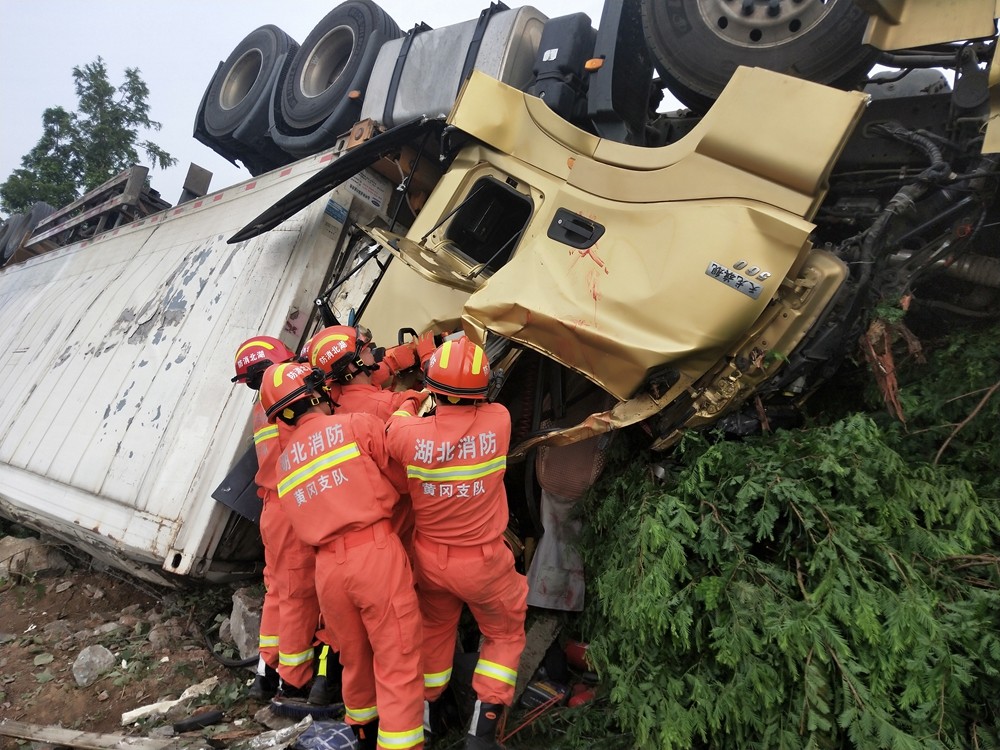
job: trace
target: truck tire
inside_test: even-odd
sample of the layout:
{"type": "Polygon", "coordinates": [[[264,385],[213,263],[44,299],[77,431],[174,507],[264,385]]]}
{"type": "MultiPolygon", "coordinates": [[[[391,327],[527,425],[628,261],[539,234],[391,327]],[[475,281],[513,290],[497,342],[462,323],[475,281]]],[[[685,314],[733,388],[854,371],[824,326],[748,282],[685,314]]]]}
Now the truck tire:
{"type": "MultiPolygon", "coordinates": [[[[251,32],[239,43],[213,77],[207,90],[204,113],[204,122],[207,133],[216,138],[228,138],[248,117],[261,99],[269,100],[271,95],[271,83],[275,66],[292,59],[298,47],[297,43],[281,29],[273,25],[264,25],[251,32]]],[[[277,86],[283,80],[279,74],[277,86]]]]}
{"type": "Polygon", "coordinates": [[[683,103],[696,112],[705,112],[721,92],[739,65],[762,67],[809,80],[842,88],[851,88],[858,84],[872,67],[878,51],[861,43],[869,16],[849,0],[781,0],[776,4],[767,0],[699,0],[681,3],[664,0],[641,0],[643,29],[658,70],[668,89],[683,103]]]}
{"type": "Polygon", "coordinates": [[[276,107],[280,116],[279,130],[289,134],[310,133],[323,123],[326,131],[338,128],[345,133],[355,122],[360,111],[361,100],[347,98],[350,91],[358,90],[364,93],[379,50],[384,42],[401,36],[396,22],[371,0],[348,0],[336,7],[319,22],[302,44],[292,62],[281,91],[280,107],[276,107]]]}
{"type": "Polygon", "coordinates": [[[2,248],[0,248],[0,259],[4,265],[7,263],[19,247],[24,238],[27,226],[28,216],[25,214],[14,214],[9,218],[2,248]]]}
{"type": "Polygon", "coordinates": [[[46,202],[40,201],[34,204],[30,210],[29,215],[29,221],[30,227],[33,231],[42,220],[46,218],[56,211],[56,208],[46,202]]]}
{"type": "MultiPolygon", "coordinates": [[[[42,220],[48,217],[56,211],[55,207],[45,202],[40,201],[33,204],[28,215],[27,224],[24,235],[22,239],[22,244],[31,237],[42,220]]],[[[29,253],[36,256],[40,252],[37,248],[29,253]]]]}
{"type": "Polygon", "coordinates": [[[32,233],[41,220],[53,213],[55,208],[44,202],[35,202],[27,214],[16,214],[9,219],[7,229],[3,236],[3,240],[0,246],[2,250],[2,264],[7,263],[20,248],[23,243],[32,233]]]}
{"type": "Polygon", "coordinates": [[[0,264],[2,264],[2,252],[5,245],[6,238],[10,224],[9,219],[0,220],[0,264]]]}

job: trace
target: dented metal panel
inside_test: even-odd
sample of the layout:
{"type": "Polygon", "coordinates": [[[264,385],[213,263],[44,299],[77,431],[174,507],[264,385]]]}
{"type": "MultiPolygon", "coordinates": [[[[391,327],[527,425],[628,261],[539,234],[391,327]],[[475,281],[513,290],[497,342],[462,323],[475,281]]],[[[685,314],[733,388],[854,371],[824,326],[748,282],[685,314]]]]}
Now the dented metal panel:
{"type": "Polygon", "coordinates": [[[994,22],[998,6],[994,0],[964,0],[960,3],[955,3],[950,0],[855,0],[856,4],[871,15],[863,42],[884,50],[891,50],[993,36],[996,32],[994,22]]]}
{"type": "Polygon", "coordinates": [[[437,186],[404,239],[371,233],[423,276],[471,293],[462,315],[467,332],[482,340],[487,330],[532,348],[584,375],[620,400],[631,399],[654,375],[668,371],[674,383],[697,381],[728,352],[769,306],[785,279],[794,279],[810,250],[811,217],[825,194],[831,168],[868,101],[864,93],[843,92],[765,70],[740,68],[714,107],[683,140],[657,149],[608,142],[572,127],[535,98],[474,72],[448,120],[480,141],[466,147],[437,186]],[[518,191],[532,208],[510,260],[489,274],[449,238],[450,218],[477,187],[492,178],[518,191]],[[603,230],[598,238],[573,244],[559,230],[560,217],[568,213],[603,230]],[[769,133],[766,139],[749,138],[746,133],[769,133]]]}
{"type": "Polygon", "coordinates": [[[57,534],[130,559],[156,563],[169,573],[207,575],[221,534],[229,521],[230,511],[210,498],[212,491],[247,444],[251,393],[230,383],[233,353],[240,341],[265,330],[296,346],[316,292],[329,267],[347,214],[369,221],[379,216],[371,185],[382,186],[381,178],[364,175],[331,193],[340,209],[327,212],[321,200],[278,230],[241,244],[227,245],[226,238],[278,198],[326,165],[332,157],[326,153],[102,235],[93,241],[55,251],[0,272],[0,374],[7,384],[0,391],[0,502],[9,513],[57,534]]]}

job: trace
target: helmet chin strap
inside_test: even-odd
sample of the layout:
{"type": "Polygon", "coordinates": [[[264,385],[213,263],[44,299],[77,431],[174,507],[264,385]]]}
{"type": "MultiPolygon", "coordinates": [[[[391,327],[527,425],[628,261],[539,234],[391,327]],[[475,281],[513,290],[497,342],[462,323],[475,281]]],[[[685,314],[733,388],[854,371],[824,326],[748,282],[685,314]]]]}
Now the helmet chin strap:
{"type": "Polygon", "coordinates": [[[325,401],[330,407],[332,412],[339,408],[339,403],[336,402],[332,397],[329,390],[325,387],[321,390],[322,398],[320,401],[325,401]]]}
{"type": "Polygon", "coordinates": [[[371,365],[365,363],[359,353],[355,360],[349,364],[353,365],[356,368],[357,372],[349,373],[345,373],[344,378],[352,380],[358,373],[369,374],[378,369],[378,363],[371,365]]]}

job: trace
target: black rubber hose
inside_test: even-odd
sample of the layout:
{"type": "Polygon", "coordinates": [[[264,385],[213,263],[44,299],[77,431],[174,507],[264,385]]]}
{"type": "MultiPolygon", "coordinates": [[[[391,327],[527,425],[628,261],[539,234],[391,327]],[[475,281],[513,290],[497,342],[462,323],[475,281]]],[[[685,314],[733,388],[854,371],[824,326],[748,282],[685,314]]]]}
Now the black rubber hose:
{"type": "Polygon", "coordinates": [[[182,733],[204,728],[222,722],[224,718],[223,712],[219,710],[208,710],[190,716],[173,724],[172,728],[174,732],[182,733]]]}
{"type": "Polygon", "coordinates": [[[243,668],[255,665],[259,659],[259,653],[245,659],[236,660],[227,658],[223,656],[215,651],[215,643],[212,642],[207,632],[202,631],[203,638],[208,649],[212,656],[220,663],[229,668],[243,668]]]}

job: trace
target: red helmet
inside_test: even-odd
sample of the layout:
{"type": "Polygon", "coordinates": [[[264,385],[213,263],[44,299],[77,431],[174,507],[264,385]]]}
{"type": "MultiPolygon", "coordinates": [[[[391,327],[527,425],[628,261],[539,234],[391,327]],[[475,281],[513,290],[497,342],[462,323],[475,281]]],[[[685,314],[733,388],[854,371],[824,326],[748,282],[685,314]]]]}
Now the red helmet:
{"type": "MultiPolygon", "coordinates": [[[[270,365],[282,363],[294,358],[294,354],[279,339],[269,336],[259,336],[247,340],[239,347],[235,356],[235,368],[236,374],[231,382],[247,382],[251,387],[255,387],[252,381],[270,365]]],[[[255,389],[260,387],[258,383],[255,389]]]]}
{"type": "Polygon", "coordinates": [[[294,362],[289,362],[270,366],[264,373],[260,391],[260,400],[269,421],[274,422],[279,415],[288,420],[294,419],[297,412],[291,408],[293,404],[308,399],[311,405],[320,402],[320,395],[315,391],[320,381],[312,367],[305,364],[294,362]]]}
{"type": "Polygon", "coordinates": [[[485,400],[490,379],[490,366],[484,350],[464,336],[457,339],[447,341],[435,350],[428,360],[425,369],[424,381],[428,390],[443,395],[466,399],[485,400]]]}
{"type": "Polygon", "coordinates": [[[370,334],[366,341],[362,330],[352,326],[332,326],[320,330],[309,340],[308,363],[313,367],[321,370],[326,378],[340,382],[350,382],[355,374],[347,370],[352,363],[360,370],[368,372],[371,368],[360,359],[361,352],[370,340],[370,334]]]}

